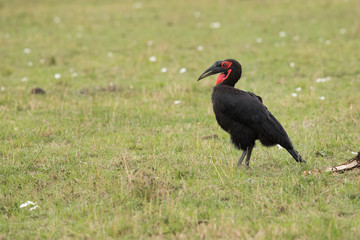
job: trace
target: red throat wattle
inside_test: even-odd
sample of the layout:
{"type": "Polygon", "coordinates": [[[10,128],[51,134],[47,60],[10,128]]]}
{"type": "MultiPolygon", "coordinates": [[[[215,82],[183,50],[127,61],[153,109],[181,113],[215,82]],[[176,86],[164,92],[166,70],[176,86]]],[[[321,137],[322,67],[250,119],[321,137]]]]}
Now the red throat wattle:
{"type": "Polygon", "coordinates": [[[222,82],[228,78],[231,72],[231,69],[229,69],[225,75],[225,73],[221,73],[218,77],[216,81],[216,85],[217,85],[222,82]]]}

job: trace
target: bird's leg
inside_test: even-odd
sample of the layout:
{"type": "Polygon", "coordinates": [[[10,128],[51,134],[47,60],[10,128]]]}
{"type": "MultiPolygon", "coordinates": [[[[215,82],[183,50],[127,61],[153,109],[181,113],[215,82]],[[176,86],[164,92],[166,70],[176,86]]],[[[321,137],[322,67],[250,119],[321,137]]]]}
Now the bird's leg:
{"type": "Polygon", "coordinates": [[[247,150],[245,151],[243,151],[241,156],[239,160],[238,159],[238,163],[237,166],[240,167],[242,163],[242,162],[247,154],[247,150]]]}
{"type": "Polygon", "coordinates": [[[252,151],[254,146],[250,146],[249,148],[248,146],[247,152],[247,156],[245,162],[245,164],[248,168],[249,166],[249,164],[252,151]]]}

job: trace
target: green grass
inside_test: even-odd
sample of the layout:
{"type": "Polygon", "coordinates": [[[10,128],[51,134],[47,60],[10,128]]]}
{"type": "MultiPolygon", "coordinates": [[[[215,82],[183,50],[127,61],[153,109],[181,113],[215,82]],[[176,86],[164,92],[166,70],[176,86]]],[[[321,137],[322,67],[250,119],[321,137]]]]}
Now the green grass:
{"type": "Polygon", "coordinates": [[[0,212],[0,239],[241,239],[358,239],[360,234],[360,199],[358,170],[341,174],[327,174],[303,177],[302,171],[339,164],[353,156],[351,152],[359,152],[360,114],[359,28],[360,3],[354,0],[288,1],[154,1],[44,1],[0,0],[0,128],[0,212]],[[209,96],[216,77],[197,82],[197,78],[213,61],[234,58],[242,62],[244,74],[237,87],[262,95],[265,104],[284,126],[297,149],[307,161],[307,165],[297,164],[284,149],[255,147],[250,170],[238,169],[235,165],[241,153],[232,147],[228,135],[216,124],[209,96]],[[33,201],[40,207],[30,212],[30,207],[18,208],[27,201],[33,201]],[[42,87],[46,92],[45,96],[30,94],[33,87],[42,87]],[[318,84],[315,79],[329,76],[332,80],[318,84]],[[221,22],[221,29],[210,29],[210,23],[221,22]],[[206,135],[218,134],[218,139],[201,139],[206,135]],[[291,96],[297,87],[303,88],[296,98],[291,96]],[[149,56],[157,56],[157,62],[149,62],[149,56]],[[197,45],[202,45],[205,51],[197,51],[197,45]],[[182,74],[178,72],[183,66],[188,70],[182,74]],[[55,73],[61,73],[61,78],[55,80],[55,73]],[[165,74],[159,70],[164,67],[168,68],[165,74]],[[281,31],[286,33],[285,37],[278,36],[281,31]],[[26,48],[31,50],[30,54],[23,53],[26,48]]]}

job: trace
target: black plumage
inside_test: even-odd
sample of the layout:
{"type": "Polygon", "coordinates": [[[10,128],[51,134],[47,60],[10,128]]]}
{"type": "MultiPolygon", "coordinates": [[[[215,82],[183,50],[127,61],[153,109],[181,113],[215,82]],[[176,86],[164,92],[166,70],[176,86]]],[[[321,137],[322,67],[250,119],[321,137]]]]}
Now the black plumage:
{"type": "Polygon", "coordinates": [[[300,155],[294,148],[285,130],[276,118],[271,114],[263,103],[262,98],[250,92],[244,91],[234,88],[241,76],[242,70],[240,63],[233,59],[228,59],[224,61],[217,61],[200,76],[198,80],[214,74],[221,73],[217,79],[216,85],[213,89],[212,98],[213,108],[217,121],[221,128],[230,134],[233,144],[239,149],[244,150],[238,162],[239,167],[246,156],[245,164],[249,166],[250,157],[256,140],[260,140],[261,143],[266,146],[273,146],[278,144],[287,150],[297,162],[305,162],[300,155]]]}

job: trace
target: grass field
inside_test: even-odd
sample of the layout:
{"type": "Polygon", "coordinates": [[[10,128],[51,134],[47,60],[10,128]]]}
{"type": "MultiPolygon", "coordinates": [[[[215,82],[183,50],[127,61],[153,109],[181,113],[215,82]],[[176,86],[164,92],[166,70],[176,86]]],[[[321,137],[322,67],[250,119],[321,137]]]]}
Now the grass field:
{"type": "Polygon", "coordinates": [[[261,1],[202,0],[194,1],[109,1],[80,1],[0,0],[0,140],[0,160],[0,239],[298,239],[360,239],[360,182],[358,170],[340,174],[325,174],[317,176],[303,176],[303,171],[342,163],[360,149],[360,67],[360,27],[359,22],[360,2],[355,0],[293,1],[289,0],[261,1]],[[269,109],[285,127],[295,147],[307,161],[307,165],[297,164],[284,149],[265,148],[258,144],[254,150],[250,170],[236,168],[236,164],[241,152],[233,148],[227,134],[220,129],[215,120],[210,97],[216,76],[196,82],[199,75],[214,62],[234,57],[243,64],[243,77],[236,87],[259,94],[269,109]],[[43,88],[47,94],[30,94],[33,87],[43,88]],[[19,208],[28,200],[36,204],[19,208]],[[206,135],[215,135],[219,138],[201,139],[206,135]]]}

